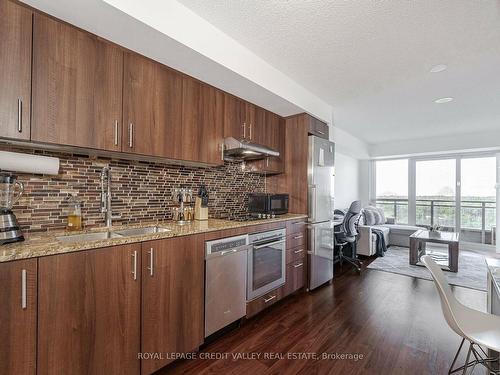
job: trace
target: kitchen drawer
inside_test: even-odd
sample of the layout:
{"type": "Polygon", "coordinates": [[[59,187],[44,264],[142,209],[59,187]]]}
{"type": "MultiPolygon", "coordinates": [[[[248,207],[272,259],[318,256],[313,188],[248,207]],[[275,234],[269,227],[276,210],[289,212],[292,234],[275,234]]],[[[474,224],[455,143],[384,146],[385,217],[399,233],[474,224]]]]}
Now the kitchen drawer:
{"type": "Polygon", "coordinates": [[[286,248],[289,249],[294,248],[300,246],[305,246],[306,242],[306,233],[307,232],[303,231],[302,232],[298,232],[291,234],[287,235],[287,237],[286,248]]]}
{"type": "Polygon", "coordinates": [[[260,312],[264,310],[278,301],[283,297],[283,286],[270,292],[247,303],[246,312],[246,316],[247,318],[255,315],[260,312]]]}
{"type": "Polygon", "coordinates": [[[288,264],[304,258],[306,254],[306,247],[304,246],[297,246],[299,247],[291,248],[287,248],[286,253],[286,264],[288,264]]]}
{"type": "Polygon", "coordinates": [[[304,232],[306,228],[306,218],[303,218],[299,219],[287,221],[287,227],[286,225],[287,231],[287,235],[290,235],[295,233],[304,232]]]}
{"type": "Polygon", "coordinates": [[[283,296],[286,296],[304,287],[305,283],[305,266],[306,268],[305,258],[293,262],[287,265],[286,272],[286,281],[284,287],[283,296]]]}

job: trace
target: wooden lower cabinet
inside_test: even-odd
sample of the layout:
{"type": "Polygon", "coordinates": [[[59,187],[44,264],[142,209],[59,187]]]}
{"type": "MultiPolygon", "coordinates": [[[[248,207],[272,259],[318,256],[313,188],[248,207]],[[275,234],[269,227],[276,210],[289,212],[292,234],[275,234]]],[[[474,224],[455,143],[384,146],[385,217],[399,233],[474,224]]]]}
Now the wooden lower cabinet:
{"type": "Polygon", "coordinates": [[[146,242],[142,244],[143,269],[142,280],[142,330],[141,353],[159,353],[155,358],[142,360],[142,374],[150,374],[173,361],[172,353],[183,353],[195,350],[203,343],[204,335],[204,235],[193,235],[182,237],[146,242]]]}
{"type": "Polygon", "coordinates": [[[306,266],[305,258],[303,258],[288,264],[286,270],[286,280],[285,285],[283,288],[283,295],[286,296],[302,288],[305,284],[305,272],[304,270],[306,266]]]}
{"type": "Polygon", "coordinates": [[[264,310],[272,305],[281,299],[284,295],[284,290],[283,286],[278,288],[273,290],[260,297],[257,298],[247,303],[247,307],[246,316],[251,317],[264,310]]]}
{"type": "Polygon", "coordinates": [[[140,348],[140,317],[141,269],[140,244],[132,244],[39,258],[38,335],[38,374],[105,374],[109,375],[140,374],[140,365],[138,355],[140,348]]]}
{"type": "Polygon", "coordinates": [[[27,375],[36,373],[36,339],[37,305],[37,259],[29,259],[10,262],[0,264],[0,374],[11,375],[27,375]]]}

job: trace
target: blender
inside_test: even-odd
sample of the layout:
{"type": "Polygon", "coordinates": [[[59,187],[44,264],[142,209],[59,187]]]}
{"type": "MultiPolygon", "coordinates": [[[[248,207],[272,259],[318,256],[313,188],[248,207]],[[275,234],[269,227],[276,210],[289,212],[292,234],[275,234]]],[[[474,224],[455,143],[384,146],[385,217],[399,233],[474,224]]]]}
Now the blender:
{"type": "Polygon", "coordinates": [[[21,196],[24,190],[23,184],[17,181],[17,176],[0,173],[0,245],[24,240],[24,237],[22,233],[18,222],[12,210],[12,208],[21,196]]]}

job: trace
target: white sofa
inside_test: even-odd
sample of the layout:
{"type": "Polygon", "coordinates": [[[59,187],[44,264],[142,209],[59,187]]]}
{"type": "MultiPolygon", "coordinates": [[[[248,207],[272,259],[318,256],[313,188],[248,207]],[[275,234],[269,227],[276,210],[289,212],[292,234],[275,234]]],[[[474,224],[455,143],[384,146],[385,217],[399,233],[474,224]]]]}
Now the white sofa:
{"type": "Polygon", "coordinates": [[[409,236],[419,229],[419,227],[408,225],[394,224],[394,220],[388,219],[385,224],[382,224],[369,226],[361,224],[358,226],[359,238],[358,236],[357,253],[360,255],[370,256],[376,254],[376,237],[372,230],[374,228],[380,229],[383,231],[385,240],[387,246],[393,245],[398,246],[409,247],[409,236]]]}

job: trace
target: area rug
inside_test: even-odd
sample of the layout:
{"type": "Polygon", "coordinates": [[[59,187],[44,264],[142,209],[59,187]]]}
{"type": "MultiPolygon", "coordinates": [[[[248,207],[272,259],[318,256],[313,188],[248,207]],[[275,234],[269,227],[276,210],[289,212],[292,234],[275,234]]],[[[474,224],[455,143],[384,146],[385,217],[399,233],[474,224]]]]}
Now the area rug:
{"type": "MultiPolygon", "coordinates": [[[[444,272],[450,284],[478,290],[483,291],[487,291],[487,269],[484,256],[470,251],[461,250],[459,256],[459,269],[457,273],[449,272],[444,272]]],[[[421,279],[432,280],[430,273],[425,267],[409,265],[409,249],[404,247],[390,246],[384,257],[379,257],[370,264],[367,268],[419,278],[421,279]]]]}

